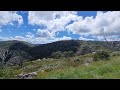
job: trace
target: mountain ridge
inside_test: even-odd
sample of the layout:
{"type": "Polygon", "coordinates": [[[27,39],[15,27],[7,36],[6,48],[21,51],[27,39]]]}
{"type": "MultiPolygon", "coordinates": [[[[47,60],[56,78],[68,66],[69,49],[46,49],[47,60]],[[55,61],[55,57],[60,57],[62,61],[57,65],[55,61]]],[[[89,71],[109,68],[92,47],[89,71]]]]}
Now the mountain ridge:
{"type": "Polygon", "coordinates": [[[112,41],[108,42],[102,41],[92,41],[76,40],[65,40],[53,42],[52,43],[42,44],[37,45],[29,43],[24,41],[13,40],[11,41],[0,41],[0,49],[9,48],[10,50],[14,50],[18,52],[18,51],[22,51],[27,53],[28,55],[32,57],[31,60],[33,60],[45,58],[50,58],[52,53],[55,52],[61,51],[62,53],[68,51],[66,52],[71,51],[74,53],[80,53],[81,55],[81,51],[83,55],[84,54],[94,52],[101,49],[103,50],[107,50],[112,51],[112,50],[116,51],[120,51],[119,47],[120,45],[120,41],[112,41]],[[108,44],[109,42],[109,46],[108,44]]]}

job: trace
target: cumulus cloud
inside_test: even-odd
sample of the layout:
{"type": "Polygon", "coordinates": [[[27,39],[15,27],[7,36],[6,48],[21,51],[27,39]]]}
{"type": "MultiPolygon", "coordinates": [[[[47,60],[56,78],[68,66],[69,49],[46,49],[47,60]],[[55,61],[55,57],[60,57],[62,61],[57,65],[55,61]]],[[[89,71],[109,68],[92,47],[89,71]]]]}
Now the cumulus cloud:
{"type": "Polygon", "coordinates": [[[33,45],[34,44],[39,44],[37,43],[42,44],[44,44],[53,42],[63,40],[71,40],[73,38],[64,36],[63,37],[57,38],[51,37],[53,38],[43,38],[37,37],[32,40],[33,45]]]}
{"type": "Polygon", "coordinates": [[[75,16],[69,16],[72,15],[76,15],[77,12],[71,11],[29,11],[28,16],[29,24],[36,25],[34,24],[38,25],[42,25],[40,24],[46,25],[50,22],[56,19],[58,20],[64,17],[65,17],[69,18],[67,17],[71,18],[69,17],[75,18],[75,16]]]}
{"type": "Polygon", "coordinates": [[[4,41],[9,40],[11,39],[7,37],[0,37],[0,41],[4,41]]]}
{"type": "Polygon", "coordinates": [[[70,37],[64,36],[60,38],[54,38],[55,41],[66,40],[71,40],[73,38],[70,37]]]}
{"type": "Polygon", "coordinates": [[[47,38],[49,37],[45,38],[39,38],[41,37],[31,38],[19,36],[17,36],[13,39],[18,40],[25,41],[35,44],[44,44],[53,42],[63,40],[71,40],[73,38],[64,36],[63,37],[57,38],[51,37],[53,38],[47,38]]]}
{"type": "MultiPolygon", "coordinates": [[[[46,27],[45,29],[41,30],[37,30],[37,35],[40,37],[49,37],[53,36],[54,37],[56,32],[68,30],[66,31],[71,32],[74,34],[84,35],[88,35],[97,36],[95,37],[99,40],[103,40],[103,38],[102,38],[104,35],[109,38],[109,36],[111,36],[115,35],[116,37],[119,36],[120,32],[120,12],[118,11],[112,11],[104,12],[98,11],[95,17],[91,16],[90,16],[83,18],[82,16],[78,16],[77,13],[78,12],[70,11],[39,11],[41,12],[34,11],[30,11],[28,15],[29,24],[36,25],[42,25],[46,27]],[[72,21],[74,23],[69,23],[72,21]]],[[[88,38],[80,37],[80,39],[86,39],[88,38]]]]}
{"type": "Polygon", "coordinates": [[[65,36],[61,37],[57,38],[59,37],[47,37],[43,38],[39,37],[35,37],[34,34],[33,34],[30,32],[28,32],[25,36],[21,36],[9,37],[0,37],[0,41],[14,40],[24,41],[34,44],[44,44],[53,42],[63,40],[70,40],[73,38],[65,36]]]}
{"type": "Polygon", "coordinates": [[[17,40],[21,40],[20,41],[25,39],[21,36],[15,36],[16,41],[17,40]]]}
{"type": "Polygon", "coordinates": [[[19,22],[17,23],[22,24],[23,23],[23,19],[21,15],[17,14],[17,12],[11,11],[0,11],[0,25],[2,25],[13,24],[14,21],[19,22]]]}
{"type": "Polygon", "coordinates": [[[27,32],[26,38],[32,39],[35,38],[34,34],[30,33],[32,32],[27,32]]]}
{"type": "Polygon", "coordinates": [[[93,16],[89,17],[85,17],[84,20],[82,16],[78,16],[77,13],[78,12],[70,11],[38,11],[30,11],[28,16],[29,24],[36,25],[42,25],[46,26],[46,28],[42,30],[38,29],[37,31],[37,35],[40,37],[48,37],[55,36],[55,33],[59,31],[65,31],[67,29],[68,33],[69,31],[73,33],[73,34],[86,35],[103,35],[103,32],[105,35],[118,34],[120,26],[119,24],[120,20],[120,12],[116,11],[111,11],[103,13],[103,12],[98,11],[96,17],[94,18],[93,16]],[[69,23],[72,21],[73,21],[73,23],[69,23]]]}
{"type": "Polygon", "coordinates": [[[29,11],[28,17],[29,23],[30,24],[34,25],[35,24],[39,25],[44,24],[45,24],[49,21],[54,19],[53,18],[54,11],[29,11]]]}
{"type": "Polygon", "coordinates": [[[34,45],[35,44],[38,43],[42,44],[49,43],[62,40],[71,40],[73,38],[64,36],[63,37],[57,38],[54,37],[50,38],[40,38],[38,37],[33,40],[34,45]]]}
{"type": "Polygon", "coordinates": [[[52,37],[52,33],[51,33],[46,29],[40,30],[42,29],[38,29],[36,35],[37,33],[37,37],[45,38],[48,37],[52,37]]]}
{"type": "MultiPolygon", "coordinates": [[[[120,11],[110,11],[104,12],[98,11],[95,17],[91,16],[90,16],[83,18],[83,17],[78,15],[77,12],[73,11],[29,11],[28,14],[28,23],[31,25],[43,26],[45,28],[33,29],[34,32],[36,32],[35,35],[30,32],[29,32],[23,37],[24,36],[19,36],[8,38],[5,39],[14,39],[28,41],[34,43],[47,43],[55,41],[70,39],[72,39],[71,37],[67,37],[63,35],[64,36],[60,38],[56,37],[59,32],[64,31],[72,32],[72,34],[75,34],[80,35],[80,40],[104,40],[104,35],[109,40],[112,38],[116,39],[120,38],[120,11]],[[91,38],[88,36],[91,36],[95,38],[91,38]]],[[[1,11],[0,14],[0,26],[2,25],[11,24],[15,21],[16,21],[20,24],[24,23],[23,22],[22,16],[18,15],[18,13],[17,12],[5,11],[6,12],[1,11]]],[[[4,39],[2,38],[0,38],[0,39],[4,39]]]]}
{"type": "Polygon", "coordinates": [[[82,17],[77,15],[77,12],[73,11],[30,11],[28,14],[28,18],[29,24],[34,25],[40,25],[40,26],[42,25],[46,28],[42,30],[39,29],[37,32],[38,36],[45,37],[43,36],[48,36],[50,35],[55,36],[55,33],[59,31],[63,31],[65,30],[65,26],[71,22],[72,21],[76,21],[80,19],[82,19],[82,17]]]}
{"type": "Polygon", "coordinates": [[[72,23],[72,24],[67,25],[65,28],[69,31],[73,32],[74,34],[85,35],[97,35],[101,36],[106,35],[106,36],[113,35],[119,35],[120,31],[120,23],[119,25],[120,21],[120,12],[118,11],[109,11],[104,13],[100,11],[98,11],[96,16],[94,19],[91,15],[91,17],[87,17],[83,19],[81,19],[72,23]]]}
{"type": "Polygon", "coordinates": [[[92,41],[95,39],[86,38],[81,36],[80,35],[79,40],[83,40],[90,41],[88,40],[92,41]]]}

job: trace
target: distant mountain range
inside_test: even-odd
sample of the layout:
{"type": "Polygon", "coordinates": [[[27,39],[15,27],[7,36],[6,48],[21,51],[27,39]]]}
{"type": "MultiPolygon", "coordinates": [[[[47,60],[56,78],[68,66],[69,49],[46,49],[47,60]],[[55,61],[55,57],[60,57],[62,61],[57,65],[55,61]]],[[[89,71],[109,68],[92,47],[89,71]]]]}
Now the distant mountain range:
{"type": "Polygon", "coordinates": [[[75,40],[67,40],[59,41],[51,43],[45,44],[32,44],[27,42],[14,40],[12,41],[1,41],[0,44],[0,49],[4,49],[5,48],[16,51],[23,51],[27,53],[28,55],[32,57],[31,60],[35,60],[41,58],[39,59],[46,58],[50,58],[52,53],[55,52],[59,51],[63,52],[68,51],[73,51],[71,52],[76,53],[83,54],[83,50],[85,54],[86,53],[95,52],[97,50],[103,50],[116,51],[120,51],[120,41],[113,41],[109,42],[101,41],[91,41],[75,40]]]}

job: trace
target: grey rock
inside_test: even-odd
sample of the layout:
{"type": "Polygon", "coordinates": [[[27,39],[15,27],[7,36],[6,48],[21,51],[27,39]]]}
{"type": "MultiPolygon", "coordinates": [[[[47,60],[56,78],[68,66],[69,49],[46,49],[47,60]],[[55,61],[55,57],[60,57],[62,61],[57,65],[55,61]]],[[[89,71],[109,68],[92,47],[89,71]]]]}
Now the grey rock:
{"type": "Polygon", "coordinates": [[[17,75],[18,78],[23,79],[31,79],[35,76],[37,76],[37,72],[30,72],[32,73],[22,74],[17,75]]]}

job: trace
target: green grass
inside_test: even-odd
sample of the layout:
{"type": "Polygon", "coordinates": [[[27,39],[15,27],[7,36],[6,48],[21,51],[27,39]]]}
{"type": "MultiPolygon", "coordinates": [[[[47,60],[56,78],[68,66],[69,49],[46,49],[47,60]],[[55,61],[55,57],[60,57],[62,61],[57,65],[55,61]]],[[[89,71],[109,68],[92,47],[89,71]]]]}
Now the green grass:
{"type": "Polygon", "coordinates": [[[85,64],[85,60],[88,60],[93,55],[88,54],[87,55],[71,57],[69,58],[64,58],[56,59],[50,60],[52,59],[47,59],[39,61],[32,61],[25,63],[23,68],[19,68],[18,66],[10,67],[4,69],[0,69],[0,79],[7,79],[16,78],[15,75],[17,75],[21,73],[26,73],[33,72],[37,71],[38,75],[32,79],[120,79],[120,56],[113,56],[109,59],[111,60],[104,60],[91,62],[87,67],[85,64]],[[40,72],[39,70],[44,70],[44,72],[40,72]]]}
{"type": "Polygon", "coordinates": [[[120,57],[112,57],[111,60],[101,61],[97,61],[90,64],[89,66],[81,65],[78,67],[71,67],[63,69],[53,71],[49,72],[39,73],[40,74],[36,77],[34,78],[37,79],[45,79],[43,78],[48,79],[117,79],[115,78],[119,79],[120,77],[120,57]]]}
{"type": "Polygon", "coordinates": [[[22,72],[20,71],[22,70],[18,69],[13,68],[15,69],[11,68],[7,68],[3,69],[0,69],[0,79],[11,79],[16,78],[14,76],[22,72]]]}

